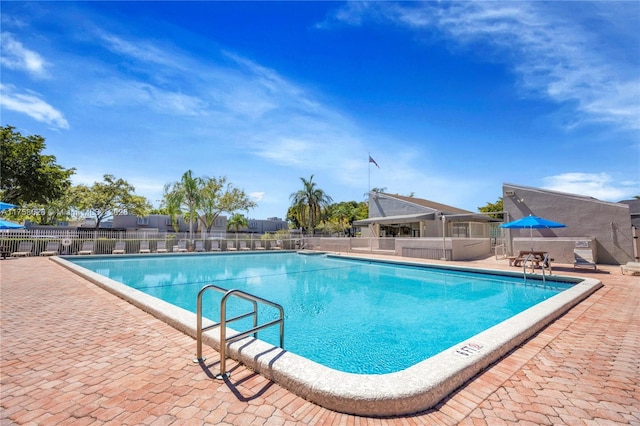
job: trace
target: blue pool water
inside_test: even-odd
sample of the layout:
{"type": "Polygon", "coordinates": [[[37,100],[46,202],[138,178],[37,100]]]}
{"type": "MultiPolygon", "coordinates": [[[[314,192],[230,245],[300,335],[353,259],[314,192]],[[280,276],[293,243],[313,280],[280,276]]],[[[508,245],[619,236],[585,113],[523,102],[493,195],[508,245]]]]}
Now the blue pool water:
{"type": "MultiPolygon", "coordinates": [[[[68,259],[76,264],[195,313],[197,294],[204,285],[213,284],[228,289],[239,289],[282,305],[285,311],[285,349],[334,369],[352,373],[383,374],[402,370],[457,344],[572,286],[564,282],[528,280],[525,284],[522,278],[489,274],[291,253],[255,253],[257,254],[111,257],[106,258],[68,259]]],[[[218,322],[220,294],[212,291],[206,293],[203,302],[203,315],[218,322]]],[[[248,312],[247,302],[231,298],[227,306],[228,316],[248,312]]],[[[259,332],[259,338],[278,346],[278,326],[259,332]]],[[[277,318],[277,310],[261,306],[260,323],[277,318]]],[[[238,322],[230,326],[237,330],[249,329],[251,324],[238,322]]]]}

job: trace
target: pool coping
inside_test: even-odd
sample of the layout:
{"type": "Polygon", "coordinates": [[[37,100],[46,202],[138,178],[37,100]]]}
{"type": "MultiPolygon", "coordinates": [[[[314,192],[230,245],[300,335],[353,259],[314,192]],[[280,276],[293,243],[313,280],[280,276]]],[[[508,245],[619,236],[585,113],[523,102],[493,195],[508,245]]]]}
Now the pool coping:
{"type": "MultiPolygon", "coordinates": [[[[416,413],[431,408],[478,373],[504,356],[601,287],[602,283],[595,279],[551,275],[552,279],[576,283],[572,287],[518,314],[513,317],[402,371],[379,375],[345,373],[327,367],[254,338],[246,338],[229,344],[227,351],[229,356],[303,398],[329,409],[350,414],[373,416],[392,416],[416,413]]],[[[191,337],[196,337],[196,314],[175,306],[79,266],[61,257],[51,257],[53,261],[158,318],[191,337]]],[[[523,276],[516,272],[450,265],[438,265],[407,261],[356,257],[345,255],[329,255],[341,258],[413,266],[488,273],[511,276],[523,276]]],[[[219,333],[212,331],[203,333],[203,343],[217,350],[219,346],[219,333]]],[[[114,258],[110,255],[109,256],[73,256],[73,258],[114,258]]],[[[528,274],[529,279],[540,279],[539,275],[528,274]]],[[[133,255],[137,258],[145,255],[133,255]]]]}

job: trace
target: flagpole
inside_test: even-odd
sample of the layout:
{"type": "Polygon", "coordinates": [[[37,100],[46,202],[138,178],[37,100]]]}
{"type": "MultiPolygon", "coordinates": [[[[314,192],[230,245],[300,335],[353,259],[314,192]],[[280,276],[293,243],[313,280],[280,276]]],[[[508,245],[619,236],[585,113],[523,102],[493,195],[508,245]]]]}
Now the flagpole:
{"type": "Polygon", "coordinates": [[[370,178],[370,167],[371,161],[369,160],[371,157],[369,151],[368,156],[369,154],[368,165],[368,193],[372,192],[371,191],[370,178]]]}

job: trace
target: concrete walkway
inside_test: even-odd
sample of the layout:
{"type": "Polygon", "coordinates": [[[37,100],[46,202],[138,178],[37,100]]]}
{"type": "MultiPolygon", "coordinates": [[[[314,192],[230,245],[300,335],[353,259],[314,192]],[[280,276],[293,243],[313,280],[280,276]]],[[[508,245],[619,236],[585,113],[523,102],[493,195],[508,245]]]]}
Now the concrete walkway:
{"type": "MultiPolygon", "coordinates": [[[[397,425],[470,424],[569,425],[640,424],[640,277],[622,276],[619,267],[604,267],[599,272],[579,271],[578,275],[595,276],[603,282],[604,287],[453,394],[435,409],[412,416],[386,419],[360,417],[332,412],[298,397],[240,365],[230,362],[233,376],[225,383],[208,377],[217,370],[216,352],[207,349],[209,371],[191,362],[195,352],[195,341],[117,297],[106,292],[45,258],[21,258],[0,260],[1,333],[0,370],[1,424],[62,425],[298,425],[397,425]]],[[[475,266],[509,269],[505,261],[488,260],[475,266]]],[[[576,275],[573,269],[554,266],[554,273],[576,275]]]]}

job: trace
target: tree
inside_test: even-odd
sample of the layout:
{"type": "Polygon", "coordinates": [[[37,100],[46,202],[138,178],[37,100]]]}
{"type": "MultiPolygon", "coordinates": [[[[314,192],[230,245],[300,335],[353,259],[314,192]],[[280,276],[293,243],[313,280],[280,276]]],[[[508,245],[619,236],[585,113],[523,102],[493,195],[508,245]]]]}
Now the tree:
{"type": "Polygon", "coordinates": [[[303,189],[291,194],[292,206],[296,207],[297,214],[302,218],[301,222],[306,221],[306,228],[307,232],[313,233],[313,229],[319,220],[323,208],[325,208],[331,203],[332,199],[321,189],[316,187],[316,185],[313,181],[313,174],[309,180],[300,177],[303,184],[303,189]]]}
{"type": "MultiPolygon", "coordinates": [[[[502,196],[494,203],[490,203],[488,202],[486,206],[482,207],[478,207],[478,211],[485,213],[497,212],[502,213],[504,210],[502,196]]],[[[490,217],[498,219],[503,219],[505,215],[501,214],[489,214],[490,217]]]]}
{"type": "Polygon", "coordinates": [[[344,222],[349,220],[353,214],[354,209],[354,205],[349,203],[342,202],[331,206],[334,207],[330,209],[332,214],[332,219],[336,219],[340,228],[340,230],[343,234],[345,229],[344,222]]]}
{"type": "Polygon", "coordinates": [[[34,223],[41,225],[56,225],[60,221],[66,221],[71,219],[72,206],[73,202],[71,198],[71,191],[69,188],[64,195],[43,205],[37,204],[28,204],[24,210],[29,213],[24,217],[20,218],[20,220],[28,219],[34,223]]]}
{"type": "Polygon", "coordinates": [[[139,216],[145,216],[151,205],[146,198],[134,194],[135,188],[123,179],[116,179],[113,175],[105,174],[103,182],[96,182],[90,187],[83,185],[79,185],[71,188],[71,196],[74,201],[74,204],[78,209],[91,212],[96,218],[96,227],[97,229],[103,220],[116,215],[120,215],[129,214],[139,216]]]}
{"type": "Polygon", "coordinates": [[[0,136],[0,196],[3,201],[18,205],[33,203],[40,205],[46,205],[62,197],[71,185],[70,177],[76,172],[74,168],[66,169],[56,163],[56,157],[52,155],[43,155],[42,151],[46,148],[45,139],[39,135],[24,136],[14,130],[12,126],[1,127],[0,136]]]}
{"type": "MultiPolygon", "coordinates": [[[[359,202],[354,213],[354,221],[357,220],[367,219],[369,216],[369,206],[367,202],[359,202]]],[[[352,225],[353,221],[349,224],[352,225]]]]}
{"type": "Polygon", "coordinates": [[[204,184],[202,178],[197,177],[193,177],[191,169],[183,174],[181,181],[166,184],[164,188],[164,196],[167,208],[174,225],[176,222],[177,216],[183,212],[183,208],[186,208],[189,222],[189,239],[193,241],[193,224],[197,217],[197,210],[200,205],[201,197],[201,191],[204,184]]]}
{"type": "Polygon", "coordinates": [[[290,222],[289,227],[294,229],[298,229],[302,227],[303,220],[302,213],[302,209],[295,205],[288,208],[286,216],[286,220],[290,222]]]}
{"type": "Polygon", "coordinates": [[[215,178],[203,177],[194,177],[192,171],[188,170],[183,175],[180,181],[165,185],[164,194],[166,207],[175,225],[177,216],[184,213],[189,222],[190,240],[193,240],[193,223],[200,222],[203,228],[210,231],[214,224],[216,218],[223,212],[233,213],[238,210],[248,210],[257,206],[243,191],[228,183],[226,177],[215,178]]]}
{"type": "MultiPolygon", "coordinates": [[[[317,229],[321,229],[325,232],[330,233],[335,233],[346,234],[348,230],[352,229],[354,220],[366,219],[368,216],[368,203],[366,202],[349,201],[330,204],[325,210],[325,215],[327,218],[327,223],[323,226],[318,226],[317,229]]],[[[351,231],[348,234],[351,235],[351,231]]]]}
{"type": "Polygon", "coordinates": [[[242,228],[248,227],[249,224],[247,218],[243,215],[239,213],[234,213],[230,218],[227,223],[227,229],[229,229],[234,228],[236,233],[238,233],[239,229],[242,228]]]}
{"type": "Polygon", "coordinates": [[[234,187],[231,183],[227,183],[227,177],[222,177],[218,178],[203,178],[200,196],[200,202],[197,211],[199,219],[204,228],[209,232],[213,226],[216,218],[223,212],[232,213],[241,210],[246,211],[256,207],[256,203],[250,200],[243,190],[234,187]]]}

